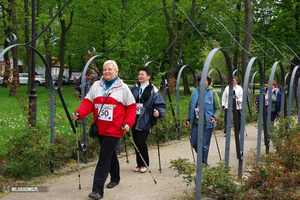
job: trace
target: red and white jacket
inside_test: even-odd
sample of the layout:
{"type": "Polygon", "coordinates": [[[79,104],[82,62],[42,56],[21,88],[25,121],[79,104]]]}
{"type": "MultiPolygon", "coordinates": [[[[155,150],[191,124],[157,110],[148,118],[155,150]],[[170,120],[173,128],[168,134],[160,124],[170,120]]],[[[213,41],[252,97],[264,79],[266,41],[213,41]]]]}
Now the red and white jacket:
{"type": "Polygon", "coordinates": [[[95,123],[99,111],[102,105],[106,98],[107,99],[99,115],[101,117],[97,119],[98,132],[99,135],[110,136],[121,138],[124,132],[121,125],[126,124],[132,127],[135,121],[136,115],[136,103],[134,98],[127,84],[124,83],[121,79],[117,78],[117,79],[108,90],[105,90],[104,83],[104,79],[103,77],[98,81],[94,82],[88,93],[83,100],[78,110],[75,111],[79,113],[79,120],[83,119],[87,115],[93,111],[94,121],[95,123]],[[110,114],[105,117],[106,113],[110,114]],[[108,98],[106,97],[110,94],[108,98]]]}

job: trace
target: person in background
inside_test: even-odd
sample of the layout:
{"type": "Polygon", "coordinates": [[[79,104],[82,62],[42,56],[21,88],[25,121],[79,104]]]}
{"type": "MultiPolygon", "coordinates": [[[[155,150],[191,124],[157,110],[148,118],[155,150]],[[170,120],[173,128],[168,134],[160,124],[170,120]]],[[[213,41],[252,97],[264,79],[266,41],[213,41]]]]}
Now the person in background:
{"type": "Polygon", "coordinates": [[[118,67],[115,61],[109,60],[103,64],[103,77],[92,85],[89,91],[83,100],[78,110],[73,113],[73,120],[80,120],[93,111],[94,121],[95,122],[97,117],[98,137],[100,148],[99,159],[95,171],[92,191],[89,195],[90,198],[97,199],[102,199],[104,192],[104,185],[109,172],[111,176],[111,179],[106,188],[112,188],[119,184],[120,180],[120,171],[119,162],[117,157],[116,146],[118,142],[124,133],[124,131],[128,132],[135,122],[136,112],[136,105],[135,100],[127,84],[123,83],[118,76],[118,67]]]}
{"type": "MultiPolygon", "coordinates": [[[[239,85],[238,84],[238,77],[234,76],[233,79],[233,91],[235,92],[236,100],[236,105],[238,120],[239,127],[239,131],[240,131],[241,123],[241,113],[243,97],[243,90],[241,86],[239,85]]],[[[225,126],[224,133],[226,137],[226,129],[227,115],[228,109],[229,91],[229,86],[227,86],[224,91],[222,97],[222,108],[223,112],[225,110],[224,122],[225,126]]]]}
{"type": "MultiPolygon", "coordinates": [[[[280,89],[279,89],[276,81],[274,79],[273,81],[272,90],[272,94],[271,99],[272,97],[271,112],[271,122],[274,122],[276,117],[276,116],[281,114],[281,94],[280,89]]],[[[265,97],[266,113],[268,109],[268,103],[270,96],[269,91],[269,87],[270,81],[268,81],[268,87],[265,88],[265,93],[266,93],[265,97]]],[[[259,105],[260,96],[259,95],[256,99],[256,101],[254,104],[255,107],[258,107],[259,105]]]]}
{"type": "Polygon", "coordinates": [[[136,149],[136,158],[137,166],[132,170],[135,172],[139,172],[143,173],[147,171],[147,166],[149,166],[149,159],[147,143],[146,143],[150,130],[156,123],[157,118],[161,119],[164,115],[166,110],[166,105],[164,101],[157,88],[150,82],[151,74],[152,74],[150,68],[144,66],[139,68],[138,83],[131,87],[131,91],[135,99],[137,105],[136,120],[133,126],[132,131],[134,141],[138,148],[147,165],[146,167],[142,159],[136,149]]]}
{"type": "MultiPolygon", "coordinates": [[[[210,144],[211,137],[213,129],[216,125],[217,118],[221,113],[221,106],[219,97],[217,93],[211,86],[211,77],[207,74],[205,89],[204,104],[205,102],[204,109],[204,121],[202,129],[203,139],[202,162],[207,165],[208,156],[210,144]]],[[[200,91],[198,87],[193,92],[190,99],[188,108],[187,113],[187,119],[185,123],[187,129],[191,123],[192,128],[191,133],[191,144],[197,153],[198,130],[199,108],[199,101],[200,91]]],[[[200,86],[201,82],[201,75],[198,75],[197,81],[200,86]]]]}
{"type": "MultiPolygon", "coordinates": [[[[94,78],[94,74],[93,70],[89,69],[87,69],[85,77],[84,86],[84,94],[86,95],[89,91],[91,87],[92,83],[92,81],[94,78]]],[[[82,76],[80,76],[77,80],[75,84],[75,91],[76,89],[79,93],[81,97],[81,84],[82,76]]]]}

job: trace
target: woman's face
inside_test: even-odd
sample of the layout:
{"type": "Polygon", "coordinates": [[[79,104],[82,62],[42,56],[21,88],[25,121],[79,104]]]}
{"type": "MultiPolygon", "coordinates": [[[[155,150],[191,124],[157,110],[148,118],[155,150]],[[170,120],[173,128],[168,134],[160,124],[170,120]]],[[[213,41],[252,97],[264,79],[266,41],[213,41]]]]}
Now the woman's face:
{"type": "Polygon", "coordinates": [[[233,79],[233,86],[234,88],[237,84],[237,80],[235,79],[233,79]]]}
{"type": "Polygon", "coordinates": [[[113,68],[113,64],[112,63],[108,63],[110,64],[105,65],[103,69],[103,75],[105,79],[105,80],[110,81],[114,79],[117,75],[118,74],[114,67],[113,68]]]}
{"type": "Polygon", "coordinates": [[[150,76],[148,75],[147,75],[146,71],[142,70],[140,72],[139,70],[138,81],[141,83],[146,83],[150,80],[150,76]]]}

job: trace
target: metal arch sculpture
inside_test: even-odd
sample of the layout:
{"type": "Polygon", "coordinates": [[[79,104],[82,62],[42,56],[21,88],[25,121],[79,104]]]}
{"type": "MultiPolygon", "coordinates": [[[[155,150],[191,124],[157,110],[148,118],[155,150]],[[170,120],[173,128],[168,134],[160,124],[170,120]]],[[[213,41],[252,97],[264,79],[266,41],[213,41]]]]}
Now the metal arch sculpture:
{"type": "MultiPolygon", "coordinates": [[[[281,108],[281,112],[284,112],[284,115],[282,115],[286,117],[287,115],[287,111],[286,100],[287,102],[286,97],[284,100],[284,108],[281,108]]],[[[288,84],[287,83],[288,76],[292,75],[291,74],[289,71],[285,76],[284,81],[284,85],[288,84]]],[[[285,94],[285,98],[286,96],[287,98],[287,89],[284,91],[283,91],[285,94]]]]}
{"type": "MultiPolygon", "coordinates": [[[[53,81],[51,76],[49,76],[50,94],[50,142],[53,143],[54,141],[54,92],[53,81]]],[[[32,49],[32,50],[36,52],[41,59],[45,65],[48,73],[51,74],[51,72],[50,67],[48,63],[45,59],[43,55],[35,48],[26,44],[14,44],[4,49],[0,54],[0,58],[2,58],[6,52],[15,47],[20,46],[25,46],[32,49]]],[[[16,37],[15,35],[14,37],[16,37]]]]}
{"type": "MultiPolygon", "coordinates": [[[[110,60],[110,58],[104,54],[100,54],[102,55],[95,55],[93,56],[89,59],[84,67],[83,71],[81,77],[82,75],[81,81],[81,85],[84,85],[85,80],[85,76],[88,68],[91,63],[95,58],[103,56],[102,57],[108,58],[106,59],[110,60]]],[[[84,95],[85,91],[84,87],[81,87],[81,99],[82,101],[85,95],[85,93],[84,95]]],[[[94,54],[95,52],[95,48],[93,47],[89,47],[93,49],[93,52],[91,53],[88,49],[88,51],[90,54],[94,54]]]]}
{"type": "MultiPolygon", "coordinates": [[[[260,102],[264,102],[263,99],[265,98],[264,95],[264,73],[261,61],[258,57],[253,57],[249,62],[246,69],[245,78],[243,85],[243,99],[247,98],[248,93],[247,93],[249,82],[250,72],[251,74],[251,69],[255,61],[257,61],[259,69],[260,77],[260,102]]],[[[263,112],[265,104],[261,104],[263,105],[259,107],[259,117],[258,132],[257,149],[258,161],[260,160],[261,138],[263,112]]],[[[244,141],[245,120],[246,118],[246,104],[242,104],[241,126],[240,140],[241,152],[243,155],[244,141]]],[[[238,175],[241,176],[242,174],[243,163],[243,159],[239,159],[239,166],[238,175]]],[[[256,74],[256,73],[252,76],[252,83],[254,78],[256,74]]]]}
{"type": "Polygon", "coordinates": [[[193,75],[194,81],[194,87],[197,88],[197,84],[195,72],[193,68],[189,65],[185,65],[181,67],[177,76],[176,91],[177,89],[177,114],[178,120],[177,118],[178,130],[178,135],[180,140],[180,120],[179,103],[179,92],[180,78],[183,70],[187,67],[191,69],[193,75]]]}
{"type": "Polygon", "coordinates": [[[220,71],[216,68],[212,69],[208,72],[208,76],[209,75],[215,70],[217,71],[221,82],[221,97],[223,95],[224,87],[223,79],[220,71]]]}
{"type": "Polygon", "coordinates": [[[298,79],[298,86],[297,90],[298,98],[298,126],[300,123],[300,79],[298,79]]]}
{"type": "MultiPolygon", "coordinates": [[[[276,73],[276,69],[278,65],[279,65],[282,77],[284,74],[284,69],[282,63],[279,61],[278,61],[274,63],[272,67],[271,72],[269,79],[269,82],[272,83],[272,84],[269,84],[269,91],[272,91],[273,88],[273,83],[274,77],[276,74],[278,79],[278,74],[276,73]]],[[[268,108],[267,115],[268,113],[267,120],[267,132],[271,131],[270,130],[271,118],[271,106],[268,106],[268,108]]],[[[285,83],[284,79],[281,79],[281,91],[284,91],[285,91],[285,86],[284,81],[285,83]]],[[[283,92],[283,94],[281,94],[281,107],[283,107],[283,103],[285,98],[285,93],[283,92]]],[[[268,105],[271,105],[272,103],[272,98],[269,98],[268,101],[268,105]]],[[[266,150],[267,154],[269,153],[269,149],[266,150]]],[[[283,118],[283,116],[281,113],[281,118],[283,118]]],[[[269,133],[267,137],[269,140],[269,133]]]]}
{"type": "Polygon", "coordinates": [[[244,81],[244,77],[242,71],[238,69],[237,69],[233,71],[233,77],[237,72],[241,75],[242,79],[242,83],[244,81]]]}
{"type": "Polygon", "coordinates": [[[259,72],[257,71],[256,70],[252,76],[251,80],[251,84],[250,88],[251,86],[250,92],[250,96],[251,94],[250,99],[250,107],[249,105],[250,113],[250,122],[253,123],[253,113],[252,109],[253,105],[253,83],[255,79],[255,75],[259,72]]]}
{"type": "MultiPolygon", "coordinates": [[[[108,58],[107,59],[109,60],[110,58],[104,54],[100,54],[102,55],[95,55],[90,58],[85,65],[81,76],[81,85],[83,86],[85,82],[85,77],[87,70],[89,66],[95,58],[103,56],[102,57],[108,58]]],[[[85,145],[87,146],[86,129],[86,121],[84,117],[82,120],[82,125],[83,145],[85,145]]],[[[85,96],[85,88],[83,87],[81,87],[81,99],[82,101],[85,96]]],[[[88,50],[88,53],[93,54],[94,54],[96,50],[95,49],[94,47],[90,47],[88,50]],[[94,52],[90,52],[90,49],[94,50],[92,51],[94,52]]],[[[87,151],[84,151],[84,163],[87,163],[87,151]]]]}
{"type": "Polygon", "coordinates": [[[294,93],[290,90],[293,90],[294,80],[295,82],[295,76],[297,71],[300,66],[296,66],[293,70],[292,73],[289,86],[290,91],[289,94],[289,99],[288,97],[289,101],[288,108],[288,113],[287,115],[288,117],[291,116],[291,112],[292,102],[291,104],[292,98],[292,93],[294,93]]]}
{"type": "MultiPolygon", "coordinates": [[[[202,133],[204,117],[204,101],[205,87],[206,79],[210,65],[212,59],[216,52],[220,50],[223,54],[227,63],[229,80],[233,79],[232,75],[232,71],[231,62],[227,52],[222,48],[214,48],[209,54],[205,62],[201,77],[201,80],[199,88],[200,89],[199,108],[198,130],[198,139],[197,143],[200,145],[197,145],[197,157],[198,163],[197,161],[196,188],[196,199],[201,199],[201,195],[202,165],[202,146],[203,137],[202,133]]],[[[225,162],[228,167],[229,161],[230,138],[231,137],[226,137],[225,162]]],[[[229,97],[230,99],[233,95],[233,84],[231,80],[229,83],[229,97]]],[[[227,124],[231,123],[231,114],[232,113],[228,112],[229,113],[227,120],[227,124]]],[[[232,101],[229,101],[228,105],[228,109],[232,111],[232,101]]],[[[230,133],[231,126],[227,126],[227,133],[230,133]]]]}

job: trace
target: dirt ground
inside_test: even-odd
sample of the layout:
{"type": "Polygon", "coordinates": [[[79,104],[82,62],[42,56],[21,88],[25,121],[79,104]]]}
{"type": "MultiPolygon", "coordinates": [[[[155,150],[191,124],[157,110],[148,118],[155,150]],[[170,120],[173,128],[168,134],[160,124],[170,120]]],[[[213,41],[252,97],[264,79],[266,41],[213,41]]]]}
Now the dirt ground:
{"type": "MultiPolygon", "coordinates": [[[[133,168],[136,166],[135,153],[129,152],[129,163],[127,163],[125,153],[121,155],[119,159],[121,174],[121,181],[115,188],[111,189],[105,188],[103,199],[124,200],[138,200],[142,199],[149,200],[172,200],[170,199],[182,200],[189,199],[183,191],[187,191],[190,195],[195,190],[195,186],[187,186],[186,181],[181,177],[175,177],[176,171],[169,169],[171,160],[179,158],[187,158],[193,163],[193,158],[188,137],[180,140],[174,141],[160,145],[161,173],[159,171],[158,152],[156,147],[149,147],[150,165],[151,174],[148,172],[145,173],[133,172],[133,168]],[[155,185],[154,179],[157,183],[155,185]]],[[[89,200],[88,194],[91,192],[95,164],[89,163],[89,167],[85,164],[81,164],[80,179],[81,189],[79,189],[79,180],[77,171],[48,180],[41,184],[34,186],[47,186],[48,191],[31,193],[27,192],[11,192],[0,198],[2,200],[42,200],[89,200]]],[[[257,138],[258,132],[255,126],[247,125],[246,130],[248,136],[245,136],[244,151],[244,167],[243,174],[247,168],[247,162],[254,157],[250,150],[257,147],[257,138]]],[[[215,136],[212,135],[208,161],[210,165],[215,166],[220,161],[216,143],[215,136]]],[[[236,152],[234,136],[232,131],[231,136],[230,159],[229,164],[232,168],[232,173],[237,175],[238,165],[238,161],[236,156],[236,152]]],[[[216,131],[217,139],[221,154],[223,160],[225,156],[225,138],[222,131],[216,131]]],[[[262,137],[261,154],[265,153],[265,148],[262,137]]],[[[109,175],[106,184],[110,181],[109,175]]],[[[210,199],[207,196],[202,199],[210,199]]]]}

